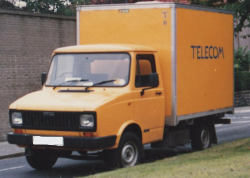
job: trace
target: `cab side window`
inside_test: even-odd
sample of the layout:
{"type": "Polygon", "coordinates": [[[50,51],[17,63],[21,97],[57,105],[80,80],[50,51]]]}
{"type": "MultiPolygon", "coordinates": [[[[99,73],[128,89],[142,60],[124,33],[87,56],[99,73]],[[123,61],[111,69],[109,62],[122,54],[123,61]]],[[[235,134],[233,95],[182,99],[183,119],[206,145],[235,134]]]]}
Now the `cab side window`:
{"type": "Polygon", "coordinates": [[[149,75],[149,74],[154,73],[156,72],[154,56],[152,55],[137,55],[137,62],[136,73],[135,86],[138,87],[145,87],[150,86],[149,75]]]}

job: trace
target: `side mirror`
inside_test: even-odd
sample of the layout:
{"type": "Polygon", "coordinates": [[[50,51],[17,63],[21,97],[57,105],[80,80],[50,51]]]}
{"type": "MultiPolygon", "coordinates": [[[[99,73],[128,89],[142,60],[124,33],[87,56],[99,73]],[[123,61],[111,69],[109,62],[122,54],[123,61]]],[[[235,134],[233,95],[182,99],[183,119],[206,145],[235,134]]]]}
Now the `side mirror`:
{"type": "Polygon", "coordinates": [[[154,88],[154,87],[158,87],[159,85],[159,80],[158,73],[152,73],[149,75],[150,85],[150,86],[154,88]]]}
{"type": "Polygon", "coordinates": [[[41,77],[41,81],[42,87],[44,85],[47,75],[47,73],[46,72],[42,72],[41,77]]]}

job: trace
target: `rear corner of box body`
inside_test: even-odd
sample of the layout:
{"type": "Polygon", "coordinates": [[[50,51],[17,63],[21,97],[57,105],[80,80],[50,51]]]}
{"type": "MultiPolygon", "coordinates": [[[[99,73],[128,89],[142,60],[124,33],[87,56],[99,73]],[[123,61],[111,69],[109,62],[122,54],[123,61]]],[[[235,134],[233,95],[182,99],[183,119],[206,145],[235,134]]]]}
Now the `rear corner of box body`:
{"type": "Polygon", "coordinates": [[[175,80],[175,101],[172,103],[175,104],[176,122],[177,123],[182,120],[209,115],[229,112],[233,111],[234,101],[234,79],[233,68],[234,64],[233,53],[233,17],[232,13],[215,9],[201,8],[189,6],[184,6],[178,5],[176,9],[176,41],[175,80]]]}
{"type": "Polygon", "coordinates": [[[176,79],[177,81],[176,70],[177,68],[176,63],[176,59],[177,55],[176,50],[177,50],[176,37],[176,7],[174,4],[171,8],[171,117],[166,117],[166,124],[173,126],[177,125],[177,97],[176,79]]]}
{"type": "Polygon", "coordinates": [[[76,11],[77,20],[76,23],[76,29],[77,33],[76,31],[76,37],[77,45],[81,44],[80,43],[80,8],[77,8],[76,11]]]}

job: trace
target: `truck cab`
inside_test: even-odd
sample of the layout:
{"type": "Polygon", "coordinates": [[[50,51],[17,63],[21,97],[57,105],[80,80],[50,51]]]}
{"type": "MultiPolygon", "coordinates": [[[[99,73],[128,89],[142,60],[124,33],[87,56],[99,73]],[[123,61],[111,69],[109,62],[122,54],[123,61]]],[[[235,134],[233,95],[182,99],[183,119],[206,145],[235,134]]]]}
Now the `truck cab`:
{"type": "MultiPolygon", "coordinates": [[[[156,51],[152,48],[138,45],[102,45],[82,45],[67,47],[56,49],[53,53],[50,67],[45,81],[43,80],[43,89],[27,95],[19,99],[10,105],[10,122],[14,132],[7,135],[10,143],[17,144],[26,148],[26,152],[34,156],[27,156],[27,160],[32,167],[39,169],[50,167],[53,163],[47,164],[50,159],[51,155],[54,155],[54,160],[65,152],[78,151],[82,153],[87,151],[106,150],[119,150],[124,155],[117,159],[117,163],[123,166],[135,165],[143,154],[142,145],[163,139],[165,121],[164,112],[164,95],[162,78],[156,51]],[[39,155],[43,155],[43,158],[38,159],[39,155]]],[[[114,155],[113,151],[110,155],[114,155]]]]}

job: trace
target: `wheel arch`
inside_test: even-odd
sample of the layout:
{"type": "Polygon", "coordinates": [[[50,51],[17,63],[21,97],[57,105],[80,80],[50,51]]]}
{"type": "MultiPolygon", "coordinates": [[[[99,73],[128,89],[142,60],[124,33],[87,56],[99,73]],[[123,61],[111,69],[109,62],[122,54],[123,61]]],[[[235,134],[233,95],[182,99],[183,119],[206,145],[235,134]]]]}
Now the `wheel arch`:
{"type": "Polygon", "coordinates": [[[215,127],[214,121],[215,123],[216,116],[208,116],[206,117],[196,118],[194,121],[193,125],[190,128],[190,132],[191,140],[195,138],[196,137],[195,132],[196,128],[199,128],[205,126],[209,129],[210,134],[211,138],[211,143],[215,143],[216,145],[217,141],[217,136],[216,132],[215,127]]]}
{"type": "Polygon", "coordinates": [[[124,133],[129,132],[133,133],[138,137],[141,142],[142,142],[142,132],[140,126],[134,123],[135,124],[131,124],[126,127],[123,132],[124,133]]]}
{"type": "Polygon", "coordinates": [[[119,145],[120,139],[122,135],[123,134],[127,132],[129,132],[133,133],[138,137],[141,142],[142,142],[142,131],[140,126],[138,126],[140,125],[134,122],[131,121],[124,123],[122,127],[119,130],[118,135],[117,133],[117,138],[116,143],[118,143],[119,145]]]}

